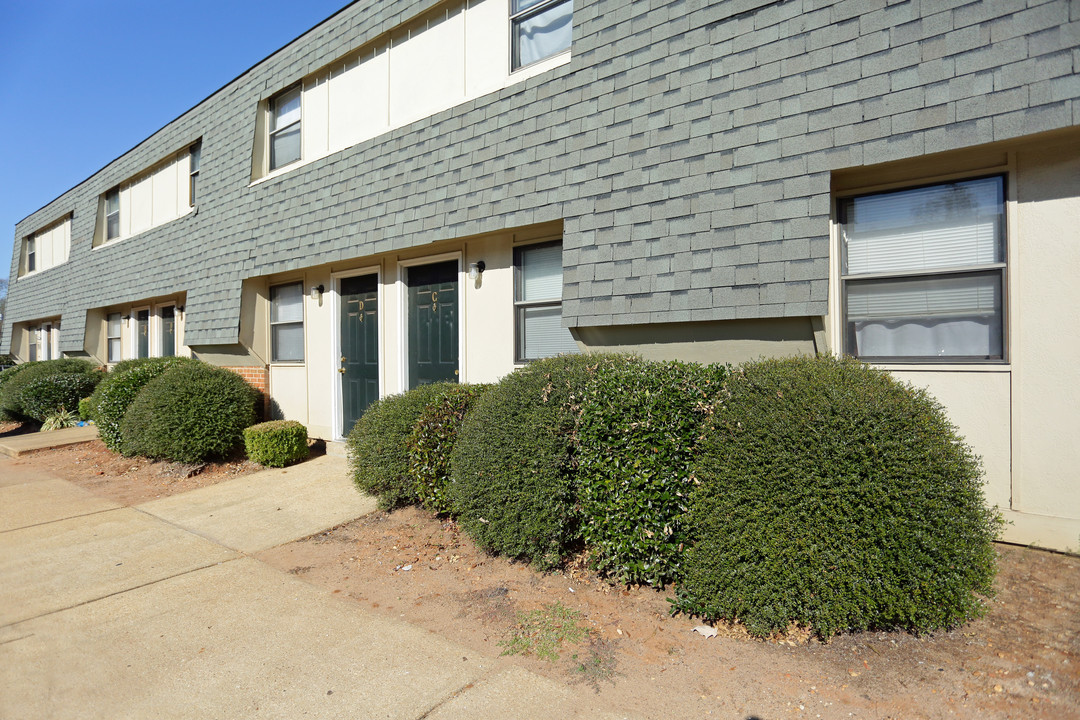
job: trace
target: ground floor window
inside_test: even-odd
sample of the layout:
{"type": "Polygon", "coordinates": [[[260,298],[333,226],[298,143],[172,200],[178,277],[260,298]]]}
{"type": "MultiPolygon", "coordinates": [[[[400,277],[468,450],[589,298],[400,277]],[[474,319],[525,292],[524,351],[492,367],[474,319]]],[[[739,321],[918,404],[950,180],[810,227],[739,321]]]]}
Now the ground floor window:
{"type": "Polygon", "coordinates": [[[519,247],[514,251],[515,275],[515,324],[516,340],[515,361],[523,362],[564,353],[578,352],[577,345],[568,329],[562,326],[561,316],[562,278],[562,249],[560,241],[519,247]]]}
{"type": "Polygon", "coordinates": [[[297,282],[270,287],[270,296],[271,362],[304,362],[304,327],[303,292],[302,283],[297,282]]]}
{"type": "Polygon", "coordinates": [[[122,354],[122,315],[118,312],[108,314],[106,322],[107,348],[107,363],[113,363],[119,362],[123,359],[122,354]]]}
{"type": "Polygon", "coordinates": [[[943,360],[957,361],[1000,360],[1004,358],[1004,297],[1006,262],[1004,175],[995,175],[839,199],[838,205],[841,239],[844,334],[844,352],[861,358],[880,361],[943,360]]]}
{"type": "Polygon", "coordinates": [[[175,306],[171,305],[167,305],[159,308],[159,315],[158,319],[159,323],[158,334],[159,354],[163,357],[172,357],[176,355],[177,341],[177,334],[176,313],[175,306]]]}

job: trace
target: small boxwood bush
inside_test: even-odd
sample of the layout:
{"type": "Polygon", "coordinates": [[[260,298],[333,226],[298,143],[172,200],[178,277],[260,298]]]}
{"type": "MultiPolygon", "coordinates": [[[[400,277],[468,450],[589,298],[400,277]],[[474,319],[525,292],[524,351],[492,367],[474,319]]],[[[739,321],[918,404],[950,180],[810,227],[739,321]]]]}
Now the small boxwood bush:
{"type": "Polygon", "coordinates": [[[579,398],[576,437],[577,483],[583,517],[582,534],[592,562],[599,571],[625,584],[648,584],[660,587],[679,578],[687,538],[686,523],[692,487],[691,467],[706,410],[720,390],[728,371],[726,367],[674,362],[651,362],[636,357],[608,355],[599,357],[579,398]]]}
{"type": "Polygon", "coordinates": [[[197,361],[177,364],[146,383],[129,407],[120,424],[122,444],[125,454],[190,463],[201,462],[211,458],[225,456],[243,441],[243,430],[255,422],[258,393],[238,375],[228,370],[197,361]]]}
{"type": "Polygon", "coordinates": [[[98,427],[100,438],[109,449],[115,452],[124,452],[121,430],[121,423],[129,407],[141,389],[150,381],[169,369],[185,363],[194,363],[198,361],[180,357],[148,358],[123,361],[117,364],[100,383],[91,398],[89,404],[89,411],[98,427]]]}
{"type": "Polygon", "coordinates": [[[90,395],[98,384],[101,373],[88,374],[74,373],[64,373],[44,376],[27,383],[20,392],[18,401],[23,415],[41,422],[50,416],[55,415],[64,410],[74,414],[81,400],[90,395]]]}
{"type": "Polygon", "coordinates": [[[419,386],[401,394],[387,396],[373,403],[355,424],[347,439],[347,449],[350,471],[358,490],[377,496],[379,507],[387,510],[419,502],[414,483],[409,474],[407,441],[420,416],[431,402],[454,387],[455,383],[436,383],[419,386]]]}
{"type": "Polygon", "coordinates": [[[307,428],[297,421],[285,420],[276,420],[257,424],[246,428],[243,433],[246,454],[252,461],[268,467],[285,467],[308,457],[309,452],[307,428]]]}
{"type": "Polygon", "coordinates": [[[475,401],[460,429],[451,457],[451,482],[448,488],[450,502],[464,529],[483,547],[508,556],[528,559],[540,568],[558,565],[580,536],[573,484],[571,434],[574,416],[570,407],[585,380],[588,364],[595,361],[580,355],[565,355],[534,362],[509,374],[475,401]]]}
{"type": "MultiPolygon", "coordinates": [[[[54,360],[25,363],[0,373],[7,375],[0,390],[0,408],[8,419],[44,419],[44,414],[39,413],[41,404],[34,395],[25,392],[28,386],[46,377],[61,375],[80,375],[91,379],[93,388],[104,376],[95,364],[87,360],[78,358],[64,358],[54,360]],[[26,402],[30,402],[35,412],[42,416],[35,418],[29,411],[26,402]]],[[[59,391],[47,391],[43,385],[37,385],[38,390],[55,397],[59,391]]],[[[69,409],[74,410],[79,398],[75,398],[71,403],[69,409]]],[[[55,412],[55,406],[50,412],[55,412]]]]}
{"type": "Polygon", "coordinates": [[[489,385],[453,385],[433,399],[421,413],[413,429],[406,440],[408,464],[408,473],[413,482],[416,496],[424,507],[439,514],[449,514],[452,508],[446,493],[446,487],[450,481],[450,457],[461,424],[472,403],[489,385]]]}
{"type": "Polygon", "coordinates": [[[79,420],[90,421],[94,420],[92,400],[92,396],[80,399],[77,407],[79,420]]]}
{"type": "Polygon", "coordinates": [[[926,392],[898,382],[886,373],[850,359],[804,358],[752,362],[730,377],[727,396],[717,406],[695,467],[697,484],[692,499],[693,546],[686,562],[685,580],[679,589],[677,608],[710,618],[738,619],[754,634],[765,636],[798,623],[825,637],[844,630],[899,629],[921,632],[954,626],[984,612],[977,593],[990,594],[996,564],[992,542],[1000,527],[1000,514],[985,507],[979,460],[957,435],[940,406],[926,392]]]}

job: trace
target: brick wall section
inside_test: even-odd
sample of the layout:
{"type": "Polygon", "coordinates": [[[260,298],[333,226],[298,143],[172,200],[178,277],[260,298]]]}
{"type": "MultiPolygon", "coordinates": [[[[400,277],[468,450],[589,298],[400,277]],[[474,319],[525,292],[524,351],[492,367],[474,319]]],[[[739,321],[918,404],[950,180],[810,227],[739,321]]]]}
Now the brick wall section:
{"type": "Polygon", "coordinates": [[[269,408],[270,399],[269,390],[269,370],[268,366],[241,366],[224,368],[237,374],[260,393],[261,403],[261,415],[262,419],[266,419],[270,417],[269,408]]]}
{"type": "Polygon", "coordinates": [[[22,239],[67,212],[74,212],[70,262],[10,284],[2,353],[14,322],[62,314],[61,350],[81,350],[86,308],[186,291],[189,345],[236,343],[242,279],[542,221],[564,219],[564,321],[571,326],[817,315],[827,312],[830,172],[1080,125],[1080,4],[1066,0],[793,0],[766,2],[759,0],[582,0],[575,2],[573,60],[562,67],[249,187],[257,102],[432,5],[434,0],[360,0],[253,68],[83,183],[25,219],[16,228],[14,272],[22,239]],[[104,191],[201,136],[203,140],[199,211],[128,241],[90,250],[99,197],[104,191]]]}

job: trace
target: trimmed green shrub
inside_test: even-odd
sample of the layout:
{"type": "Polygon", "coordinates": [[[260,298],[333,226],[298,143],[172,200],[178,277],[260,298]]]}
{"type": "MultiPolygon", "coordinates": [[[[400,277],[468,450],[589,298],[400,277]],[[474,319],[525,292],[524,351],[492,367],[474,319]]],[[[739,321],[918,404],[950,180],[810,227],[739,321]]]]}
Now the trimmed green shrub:
{"type": "Polygon", "coordinates": [[[409,475],[407,440],[418,419],[430,403],[456,385],[455,383],[433,383],[419,386],[401,394],[388,396],[372,403],[354,426],[347,439],[347,450],[350,469],[355,484],[360,491],[376,495],[380,509],[387,510],[419,502],[414,483],[409,475]]]}
{"type": "Polygon", "coordinates": [[[90,395],[98,384],[101,373],[88,374],[67,373],[48,375],[31,381],[24,386],[18,396],[18,401],[22,414],[40,422],[62,410],[67,410],[73,413],[79,405],[81,399],[90,395]]]}
{"type": "Polygon", "coordinates": [[[406,440],[408,473],[414,484],[414,491],[421,504],[427,509],[440,514],[450,514],[451,506],[445,490],[450,480],[450,457],[461,424],[472,403],[489,385],[450,385],[447,390],[431,400],[430,404],[422,411],[415,425],[406,440]]]}
{"type": "Polygon", "coordinates": [[[653,362],[630,356],[600,355],[580,395],[576,434],[577,485],[583,518],[582,535],[596,570],[625,584],[648,584],[660,587],[679,578],[687,540],[686,524],[693,481],[690,470],[706,411],[720,390],[728,372],[727,367],[671,362],[653,362]]]}
{"type": "Polygon", "coordinates": [[[184,364],[199,362],[188,358],[178,357],[146,358],[119,362],[98,386],[89,401],[89,411],[98,426],[100,438],[109,449],[115,452],[123,452],[123,444],[121,431],[121,423],[129,407],[139,392],[148,382],[171,368],[184,364]]]}
{"type": "Polygon", "coordinates": [[[959,438],[940,405],[924,391],[900,383],[884,372],[850,359],[804,357],[748,363],[728,380],[728,396],[717,404],[695,468],[697,484],[692,499],[692,530],[695,543],[688,555],[684,582],[679,588],[676,609],[707,617],[741,621],[753,635],[765,636],[798,623],[825,637],[844,630],[899,629],[920,632],[952,627],[985,612],[977,593],[990,595],[996,567],[992,542],[1001,526],[1000,514],[985,507],[979,460],[959,438]]]}
{"type": "MultiPolygon", "coordinates": [[[[44,378],[57,375],[81,375],[93,379],[92,389],[105,376],[93,362],[78,358],[63,358],[54,360],[25,363],[9,369],[0,374],[8,374],[0,388],[0,409],[9,419],[44,419],[33,417],[24,405],[24,401],[29,400],[37,410],[40,404],[35,403],[33,395],[25,393],[27,386],[44,378]]],[[[78,401],[78,397],[70,404],[70,409],[74,409],[78,401]]]]}
{"type": "Polygon", "coordinates": [[[309,452],[307,428],[297,421],[285,420],[278,420],[260,423],[246,428],[243,433],[246,454],[252,461],[268,467],[285,467],[308,457],[309,452]]]}
{"type": "Polygon", "coordinates": [[[94,419],[93,415],[92,396],[80,399],[77,406],[79,419],[85,421],[91,421],[94,419]]]}
{"type": "Polygon", "coordinates": [[[243,429],[255,423],[258,393],[237,374],[226,369],[195,361],[176,364],[145,384],[129,407],[120,424],[122,446],[125,454],[192,463],[226,455],[243,441],[243,429]]]}
{"type": "Polygon", "coordinates": [[[513,557],[526,558],[540,568],[557,566],[580,536],[573,484],[571,434],[575,415],[570,407],[585,382],[588,365],[596,360],[584,355],[564,355],[537,361],[510,373],[476,400],[461,426],[451,457],[451,482],[447,489],[450,502],[464,529],[484,548],[513,557]]]}

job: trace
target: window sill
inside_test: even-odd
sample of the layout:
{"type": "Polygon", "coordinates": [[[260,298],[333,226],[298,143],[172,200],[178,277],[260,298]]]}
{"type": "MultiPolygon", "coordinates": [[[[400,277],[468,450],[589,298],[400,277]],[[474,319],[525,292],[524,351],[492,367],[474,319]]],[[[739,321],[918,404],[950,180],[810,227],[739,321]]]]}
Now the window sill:
{"type": "Polygon", "coordinates": [[[952,361],[945,361],[937,362],[930,360],[918,362],[909,361],[905,362],[890,361],[886,362],[878,362],[870,360],[859,360],[878,368],[889,371],[905,372],[992,373],[1006,373],[1011,371],[1011,365],[1008,361],[994,360],[964,362],[952,361]]]}

